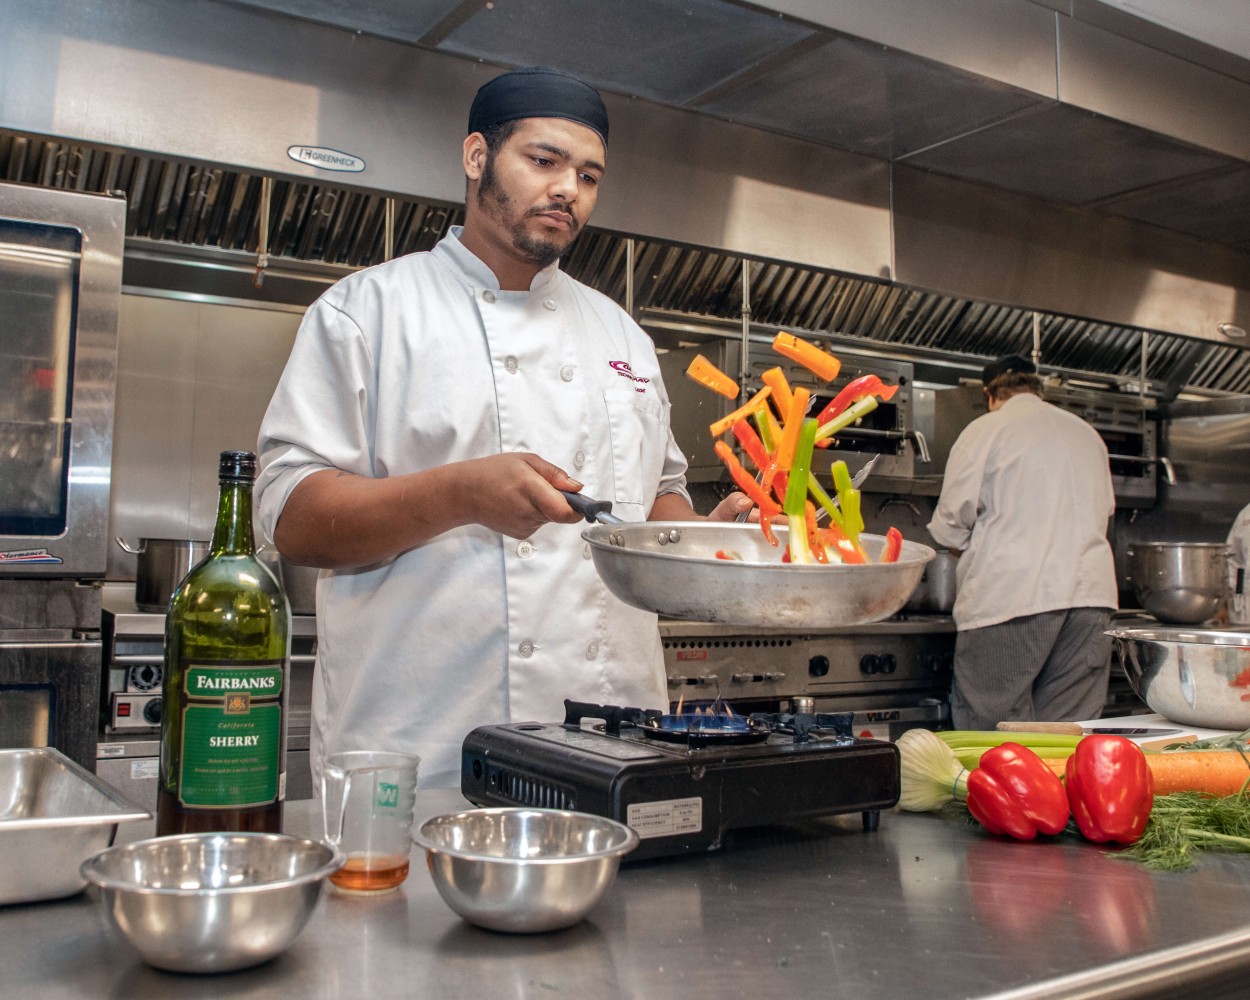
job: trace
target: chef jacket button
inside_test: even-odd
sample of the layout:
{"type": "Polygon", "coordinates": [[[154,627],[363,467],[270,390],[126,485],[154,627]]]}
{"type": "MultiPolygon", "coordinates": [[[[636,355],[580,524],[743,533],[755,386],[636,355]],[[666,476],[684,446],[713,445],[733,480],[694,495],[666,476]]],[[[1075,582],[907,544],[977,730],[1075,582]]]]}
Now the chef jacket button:
{"type": "Polygon", "coordinates": [[[519,365],[517,359],[512,356],[505,357],[504,366],[508,374],[514,374],[518,371],[519,365]]]}
{"type": "Polygon", "coordinates": [[[483,300],[489,304],[493,304],[496,300],[496,295],[492,290],[488,289],[483,291],[482,296],[483,300]]]}
{"type": "Polygon", "coordinates": [[[547,299],[542,302],[543,307],[549,311],[556,311],[557,305],[555,301],[551,299],[547,299]]]}
{"type": "Polygon", "coordinates": [[[560,368],[560,377],[563,381],[568,382],[572,381],[575,373],[573,367],[569,365],[565,365],[560,368]]]}
{"type": "Polygon", "coordinates": [[[597,641],[593,641],[586,647],[586,657],[588,660],[592,660],[596,659],[599,652],[599,644],[597,641]]]}
{"type": "Polygon", "coordinates": [[[520,558],[527,559],[533,555],[535,548],[533,544],[527,540],[523,540],[518,545],[516,551],[520,558]]]}
{"type": "Polygon", "coordinates": [[[527,658],[533,655],[535,648],[533,641],[527,639],[522,641],[518,647],[518,652],[521,657],[527,658]]]}
{"type": "Polygon", "coordinates": [[[578,451],[575,455],[573,460],[575,468],[580,469],[584,466],[586,459],[584,452],[578,451]]]}

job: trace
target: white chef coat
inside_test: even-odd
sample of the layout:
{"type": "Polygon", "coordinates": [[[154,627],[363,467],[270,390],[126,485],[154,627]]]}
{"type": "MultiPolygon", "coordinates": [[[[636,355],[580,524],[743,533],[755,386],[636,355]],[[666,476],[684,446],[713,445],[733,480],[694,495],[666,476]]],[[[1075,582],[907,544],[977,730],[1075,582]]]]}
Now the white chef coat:
{"type": "Polygon", "coordinates": [[[1246,505],[1238,514],[1230,530],[1227,540],[1229,548],[1228,573],[1229,597],[1228,621],[1230,625],[1245,626],[1250,625],[1250,582],[1247,578],[1247,568],[1250,564],[1250,505],[1246,505]]]}
{"type": "Polygon", "coordinates": [[[1118,592],[1112,551],[1106,537],[1108,520],[1114,512],[1114,498],[1106,447],[1096,431],[1084,420],[1027,392],[1009,397],[999,409],[977,418],[964,429],[951,450],[937,507],[928,528],[936,543],[962,552],[956,571],[956,599],[952,612],[959,630],[985,627],[1026,615],[1077,607],[1117,608],[1118,592]]]}
{"type": "MultiPolygon", "coordinates": [[[[387,477],[508,451],[535,452],[582,482],[587,496],[613,501],[613,512],[627,521],[642,521],[659,493],[685,493],[686,461],[670,434],[668,403],[652,341],[617,305],[550,265],[535,277],[528,291],[503,291],[491,270],[463,246],[456,227],[435,248],[358,272],[335,285],[308,310],[260,431],[257,506],[262,531],[270,540],[292,488],[313,471],[334,468],[369,477],[387,477]]],[[[383,563],[350,570],[322,571],[317,586],[318,652],[313,696],[312,755],[316,775],[321,754],[348,749],[403,749],[421,755],[421,786],[458,787],[462,739],[475,726],[512,721],[560,721],[564,699],[664,709],[666,685],[656,616],[620,603],[602,584],[580,535],[584,524],[547,524],[526,540],[511,539],[477,524],[456,528],[383,563]]]]}

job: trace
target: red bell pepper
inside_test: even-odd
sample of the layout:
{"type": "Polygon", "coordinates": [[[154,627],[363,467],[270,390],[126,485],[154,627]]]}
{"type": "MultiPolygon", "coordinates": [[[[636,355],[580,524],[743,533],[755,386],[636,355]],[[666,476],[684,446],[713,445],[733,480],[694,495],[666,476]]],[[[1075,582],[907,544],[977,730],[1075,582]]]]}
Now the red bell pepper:
{"type": "Polygon", "coordinates": [[[744,419],[735,422],[732,428],[733,434],[758,471],[765,471],[770,461],[769,454],[762,441],[753,428],[744,419]]]}
{"type": "Polygon", "coordinates": [[[849,405],[873,394],[883,401],[889,401],[898,390],[899,386],[886,386],[877,375],[865,375],[851,381],[822,410],[817,418],[819,424],[826,424],[846,410],[849,405]]]}
{"type": "Polygon", "coordinates": [[[1043,760],[1031,750],[1017,743],[1007,742],[986,751],[967,779],[967,805],[971,814],[992,834],[1006,834],[1018,840],[1033,840],[1039,832],[1054,836],[1064,830],[1070,815],[1067,795],[1062,782],[1043,760]]]}
{"type": "Polygon", "coordinates": [[[1066,767],[1067,794],[1073,815],[1083,836],[1096,843],[1111,842],[1127,845],[1136,842],[1142,835],[1153,807],[1153,774],[1140,747],[1124,737],[1107,735],[1087,736],[1079,742],[1066,767]]]}
{"type": "Polygon", "coordinates": [[[903,537],[896,527],[891,526],[887,531],[886,542],[882,553],[879,562],[884,563],[892,563],[897,561],[900,555],[903,537]]]}

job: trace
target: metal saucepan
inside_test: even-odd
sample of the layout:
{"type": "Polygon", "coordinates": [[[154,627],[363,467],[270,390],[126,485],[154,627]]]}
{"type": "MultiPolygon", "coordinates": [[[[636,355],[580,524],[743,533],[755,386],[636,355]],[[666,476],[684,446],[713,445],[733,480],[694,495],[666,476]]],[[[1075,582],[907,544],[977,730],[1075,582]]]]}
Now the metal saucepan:
{"type": "Polygon", "coordinates": [[[206,539],[140,538],[138,548],[131,548],[121,537],[115,537],[115,541],[124,551],[137,556],[137,573],[135,593],[135,603],[140,610],[165,613],[173,592],[189,570],[207,556],[211,543],[206,539]]]}
{"type": "MultiPolygon", "coordinates": [[[[770,547],[758,525],[699,521],[675,521],[592,526],[582,533],[601,577],[610,591],[629,605],[677,619],[724,623],[739,626],[802,629],[860,625],[889,618],[903,607],[935,553],[932,547],[904,540],[898,562],[885,564],[796,566],[780,562],[786,541],[786,528],[774,526],[781,548],[770,547]],[[743,560],[717,559],[717,550],[735,550],[743,560]]],[[[885,544],[883,535],[860,535],[869,557],[876,559],[885,544]]]]}
{"type": "Polygon", "coordinates": [[[1143,608],[1162,622],[1180,624],[1198,624],[1211,618],[1223,604],[1227,595],[1227,572],[1228,546],[1219,543],[1167,542],[1140,542],[1128,546],[1129,575],[1137,598],[1143,608]]]}

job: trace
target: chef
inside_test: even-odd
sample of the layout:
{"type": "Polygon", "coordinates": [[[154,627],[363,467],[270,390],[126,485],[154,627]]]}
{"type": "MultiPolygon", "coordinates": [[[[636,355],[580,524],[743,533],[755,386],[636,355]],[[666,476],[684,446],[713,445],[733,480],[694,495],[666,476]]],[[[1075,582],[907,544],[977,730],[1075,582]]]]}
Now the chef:
{"type": "Polygon", "coordinates": [[[1073,721],[1099,717],[1106,699],[1112,640],[1104,634],[1119,600],[1113,555],[1105,533],[1115,505],[1107,452],[1097,432],[1079,417],[1044,401],[1034,363],[1012,354],[987,363],[981,375],[989,412],[968,424],[951,450],[937,507],[928,528],[936,543],[959,552],[953,613],[957,628],[951,710],[956,729],[993,729],[999,721],[1073,721]]]}
{"type": "Polygon", "coordinates": [[[1228,604],[1221,616],[1226,624],[1240,628],[1250,626],[1250,590],[1247,586],[1246,571],[1250,563],[1250,503],[1237,514],[1226,539],[1229,551],[1228,568],[1228,604]]]}
{"type": "MultiPolygon", "coordinates": [[[[467,179],[465,220],[433,248],[352,274],[325,293],[307,312],[259,433],[258,507],[261,528],[288,560],[323,568],[317,587],[318,651],[313,696],[312,755],[316,775],[321,754],[350,749],[403,750],[420,754],[422,786],[458,786],[461,739],[475,725],[563,718],[563,699],[666,708],[666,687],[656,616],[623,605],[601,583],[562,489],[612,501],[613,512],[628,521],[696,519],[685,485],[686,461],[670,433],[668,400],[653,345],[625,311],[558,269],[558,259],[588,222],[606,171],[607,110],[595,89],[563,73],[532,67],[507,73],[484,84],[472,103],[461,161],[467,179]]],[[[733,493],[710,516],[726,522],[751,503],[733,493]]]]}

